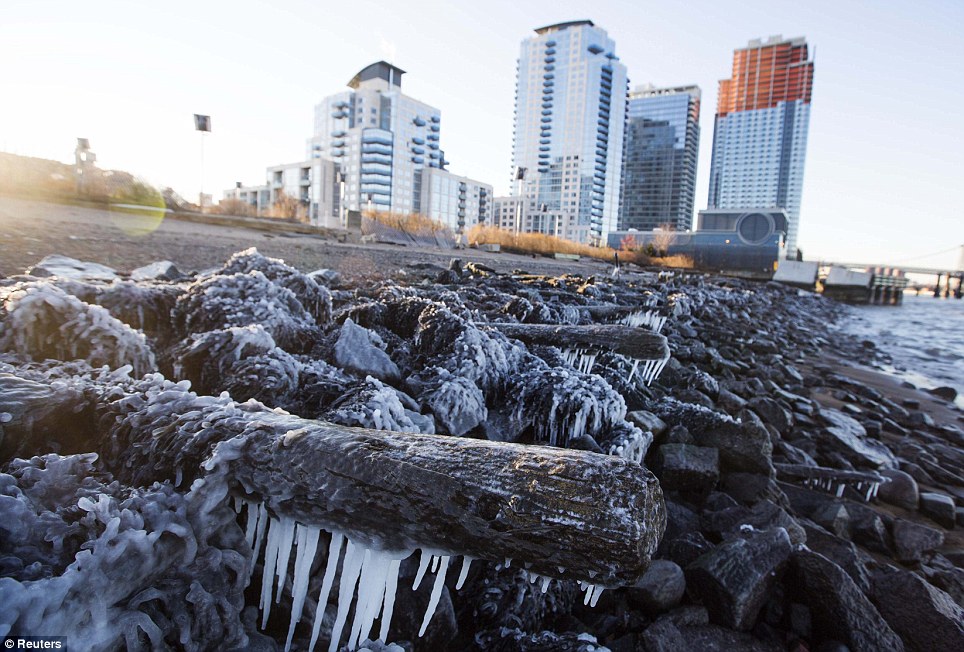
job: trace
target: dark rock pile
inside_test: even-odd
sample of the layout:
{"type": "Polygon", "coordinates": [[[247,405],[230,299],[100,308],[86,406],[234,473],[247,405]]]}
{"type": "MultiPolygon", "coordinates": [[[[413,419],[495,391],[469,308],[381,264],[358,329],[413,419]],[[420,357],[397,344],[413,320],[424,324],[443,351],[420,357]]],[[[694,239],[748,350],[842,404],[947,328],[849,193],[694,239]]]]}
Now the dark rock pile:
{"type": "MultiPolygon", "coordinates": [[[[74,277],[13,277],[0,281],[0,428],[21,433],[44,409],[43,394],[83,397],[94,383],[129,383],[147,372],[190,383],[194,392],[242,404],[250,399],[292,414],[349,426],[571,448],[641,461],[658,476],[665,498],[666,529],[653,562],[635,584],[596,593],[570,580],[548,581],[515,564],[473,564],[460,591],[452,572],[436,596],[427,580],[415,592],[400,589],[389,638],[405,649],[556,650],[925,650],[964,650],[964,561],[959,528],[964,522],[964,433],[843,374],[829,359],[868,363],[878,356],[873,349],[829,330],[841,313],[830,300],[779,286],[695,275],[624,274],[620,280],[504,274],[478,264],[410,267],[394,282],[346,283],[333,273],[306,274],[248,250],[210,274],[132,280],[74,277]],[[499,326],[625,324],[666,335],[672,358],[633,359],[614,349],[566,340],[529,342],[504,334],[499,326]],[[417,635],[429,600],[439,603],[423,638],[417,635]]],[[[283,646],[289,618],[283,599],[261,633],[256,628],[260,564],[244,592],[251,547],[225,496],[205,495],[203,486],[121,484],[85,444],[99,436],[76,428],[83,420],[56,414],[28,438],[0,440],[0,602],[13,585],[62,578],[99,544],[170,522],[168,536],[193,541],[191,564],[165,560],[136,596],[116,597],[117,626],[81,618],[92,646],[179,647],[283,646]],[[158,521],[155,503],[179,516],[158,521]]],[[[0,608],[0,626],[26,633],[42,616],[0,608]]],[[[316,609],[309,598],[292,648],[306,648],[316,609]]],[[[335,607],[319,610],[321,641],[331,636],[335,607]]],[[[319,552],[307,594],[317,596],[326,558],[319,552]]],[[[400,586],[421,574],[411,557],[399,569],[400,586]]],[[[294,577],[280,583],[286,598],[296,591],[294,577]]]]}

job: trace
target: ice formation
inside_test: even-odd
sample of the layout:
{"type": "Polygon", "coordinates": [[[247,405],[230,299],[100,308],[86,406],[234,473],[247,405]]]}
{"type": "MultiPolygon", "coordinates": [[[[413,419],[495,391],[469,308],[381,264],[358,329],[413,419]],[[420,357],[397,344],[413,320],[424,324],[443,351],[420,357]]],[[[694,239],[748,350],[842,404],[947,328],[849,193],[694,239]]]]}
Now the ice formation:
{"type": "MultiPolygon", "coordinates": [[[[319,638],[323,616],[339,565],[341,569],[336,615],[331,636],[329,652],[337,651],[347,625],[347,649],[354,650],[370,636],[376,620],[381,619],[377,640],[387,643],[394,609],[401,560],[413,554],[408,551],[384,551],[366,547],[335,531],[330,536],[326,565],[308,648],[313,651],[319,638]]],[[[267,519],[270,523],[263,553],[264,567],[260,602],[262,630],[268,624],[273,593],[276,602],[280,601],[285,581],[292,546],[296,546],[296,557],[292,574],[292,604],[285,649],[289,651],[304,608],[313,560],[315,556],[321,528],[302,525],[289,517],[271,518],[263,505],[245,501],[247,513],[246,541],[252,541],[260,523],[267,519]]],[[[423,636],[437,609],[451,557],[421,551],[418,572],[412,589],[417,589],[427,572],[436,573],[429,602],[421,623],[419,637],[423,636]]],[[[465,556],[463,560],[456,587],[460,590],[466,580],[473,558],[465,556]]],[[[255,542],[253,566],[262,560],[262,550],[255,542]]]]}
{"type": "Polygon", "coordinates": [[[660,333],[666,322],[667,317],[662,315],[656,310],[647,310],[645,311],[636,311],[629,314],[619,320],[619,323],[631,326],[646,328],[656,333],[660,333]]]}
{"type": "Polygon", "coordinates": [[[0,289],[0,317],[3,327],[0,337],[0,350],[19,352],[39,360],[47,358],[62,360],[82,359],[94,366],[108,365],[115,368],[130,364],[137,376],[157,369],[155,357],[143,334],[115,318],[103,307],[86,303],[49,283],[28,282],[0,289]]]}

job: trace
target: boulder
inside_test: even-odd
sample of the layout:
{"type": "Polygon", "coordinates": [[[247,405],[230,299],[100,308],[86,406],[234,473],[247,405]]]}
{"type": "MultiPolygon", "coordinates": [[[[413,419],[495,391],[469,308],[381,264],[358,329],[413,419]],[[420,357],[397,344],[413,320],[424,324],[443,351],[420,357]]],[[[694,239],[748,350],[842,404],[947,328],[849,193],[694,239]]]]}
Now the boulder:
{"type": "Polygon", "coordinates": [[[183,275],[173,262],[165,260],[152,263],[132,270],[130,276],[133,281],[145,281],[149,280],[168,281],[176,281],[183,277],[183,275]]]}
{"type": "Polygon", "coordinates": [[[794,552],[791,560],[792,584],[788,589],[795,599],[804,601],[810,610],[813,630],[823,638],[834,639],[843,642],[852,650],[886,650],[890,652],[901,652],[905,648],[900,638],[889,626],[868,598],[864,595],[846,572],[824,556],[805,548],[794,552]]]}
{"type": "Polygon", "coordinates": [[[838,410],[830,408],[823,408],[820,415],[830,424],[820,431],[820,442],[829,449],[842,455],[855,466],[874,468],[897,468],[897,460],[887,447],[877,441],[867,437],[865,429],[858,421],[838,410]]]}
{"type": "Polygon", "coordinates": [[[900,634],[909,652],[959,652],[964,649],[964,609],[957,605],[948,594],[936,588],[913,573],[886,567],[874,575],[872,596],[881,614],[893,630],[900,634]]]}
{"type": "Polygon", "coordinates": [[[956,521],[956,510],[954,500],[947,495],[935,493],[926,492],[920,494],[920,512],[931,518],[940,525],[948,529],[953,529],[956,521]]]}
{"type": "Polygon", "coordinates": [[[719,477],[719,459],[717,449],[683,444],[663,444],[657,451],[655,471],[664,490],[672,490],[702,492],[709,492],[715,485],[719,477]]]}
{"type": "Polygon", "coordinates": [[[926,391],[931,394],[948,402],[954,402],[957,396],[957,391],[955,388],[947,386],[942,386],[934,388],[928,389],[926,391]]]}
{"type": "Polygon", "coordinates": [[[626,590],[629,600],[648,612],[661,612],[666,611],[678,605],[684,594],[686,586],[684,573],[681,567],[672,561],[664,560],[654,560],[643,576],[631,587],[626,590]]]}
{"type": "Polygon", "coordinates": [[[944,543],[944,533],[940,530],[901,519],[896,519],[892,528],[896,560],[903,562],[918,562],[922,560],[924,554],[936,550],[944,543]]]}
{"type": "Polygon", "coordinates": [[[708,609],[712,621],[729,628],[744,631],[751,629],[755,623],[758,615],[791,552],[790,539],[785,529],[755,530],[751,527],[743,536],[727,541],[699,558],[687,567],[685,575],[688,592],[708,609]]]}
{"type": "Polygon", "coordinates": [[[788,433],[794,422],[792,413],[779,404],[780,403],[772,399],[764,397],[752,398],[748,403],[748,407],[760,417],[766,424],[770,424],[782,433],[788,433]]]}
{"type": "Polygon", "coordinates": [[[351,318],[347,318],[341,328],[340,334],[334,348],[335,360],[339,366],[349,371],[362,375],[369,375],[380,380],[397,380],[400,376],[399,368],[382,348],[384,344],[379,335],[374,332],[356,324],[351,318]]]}
{"type": "Polygon", "coordinates": [[[100,264],[82,261],[58,254],[45,256],[38,264],[27,270],[27,274],[38,277],[55,277],[84,281],[104,281],[109,282],[118,278],[116,271],[112,268],[100,264]]]}
{"type": "Polygon", "coordinates": [[[864,594],[868,593],[870,589],[870,579],[860,552],[850,541],[830,533],[813,523],[805,520],[800,520],[801,526],[805,529],[807,538],[807,547],[813,551],[827,558],[845,571],[864,594]]]}
{"type": "Polygon", "coordinates": [[[630,411],[625,419],[645,432],[649,431],[657,438],[666,430],[667,426],[660,418],[650,412],[644,410],[630,411]]]}
{"type": "Polygon", "coordinates": [[[917,481],[909,474],[896,469],[885,469],[879,473],[890,481],[880,484],[876,498],[886,503],[912,510],[917,510],[919,503],[919,491],[917,481]]]}

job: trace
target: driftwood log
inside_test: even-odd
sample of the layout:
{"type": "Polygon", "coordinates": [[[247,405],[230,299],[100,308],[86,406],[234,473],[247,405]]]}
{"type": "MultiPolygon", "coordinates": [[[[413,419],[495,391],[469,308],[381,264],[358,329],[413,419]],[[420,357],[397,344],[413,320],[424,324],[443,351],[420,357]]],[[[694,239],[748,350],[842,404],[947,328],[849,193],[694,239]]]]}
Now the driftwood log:
{"type": "Polygon", "coordinates": [[[622,325],[554,325],[495,323],[490,324],[508,337],[517,339],[528,344],[537,344],[568,348],[589,348],[610,350],[628,357],[641,360],[662,360],[668,358],[670,353],[666,337],[646,329],[622,325]]]}
{"type": "Polygon", "coordinates": [[[124,482],[138,486],[169,479],[183,486],[199,478],[224,478],[235,496],[266,504],[274,514],[345,534],[370,546],[398,551],[420,548],[441,554],[458,554],[498,561],[510,558],[541,575],[578,579],[605,586],[632,583],[644,572],[665,528],[665,507],[658,481],[645,467],[622,458],[566,449],[510,444],[442,436],[375,431],[307,420],[251,402],[244,404],[192,394],[184,385],[164,384],[159,392],[157,379],[131,384],[92,383],[86,391],[51,394],[48,388],[4,373],[0,377],[0,396],[16,386],[18,404],[44,402],[47,408],[35,422],[6,423],[4,449],[19,448],[13,442],[37,438],[63,422],[44,423],[55,415],[72,414],[78,431],[99,433],[100,442],[91,442],[110,471],[124,482]]]}

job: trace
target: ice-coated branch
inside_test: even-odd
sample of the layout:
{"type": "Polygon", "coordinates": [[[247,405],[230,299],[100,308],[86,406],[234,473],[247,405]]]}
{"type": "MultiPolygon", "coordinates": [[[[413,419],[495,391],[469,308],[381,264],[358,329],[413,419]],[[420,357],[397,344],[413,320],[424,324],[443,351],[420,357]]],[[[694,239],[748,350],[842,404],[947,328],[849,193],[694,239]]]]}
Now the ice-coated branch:
{"type": "Polygon", "coordinates": [[[668,358],[670,353],[666,337],[648,330],[625,325],[559,325],[496,323],[492,325],[505,335],[528,344],[537,344],[569,348],[588,348],[608,350],[639,360],[663,360],[668,358]]]}

